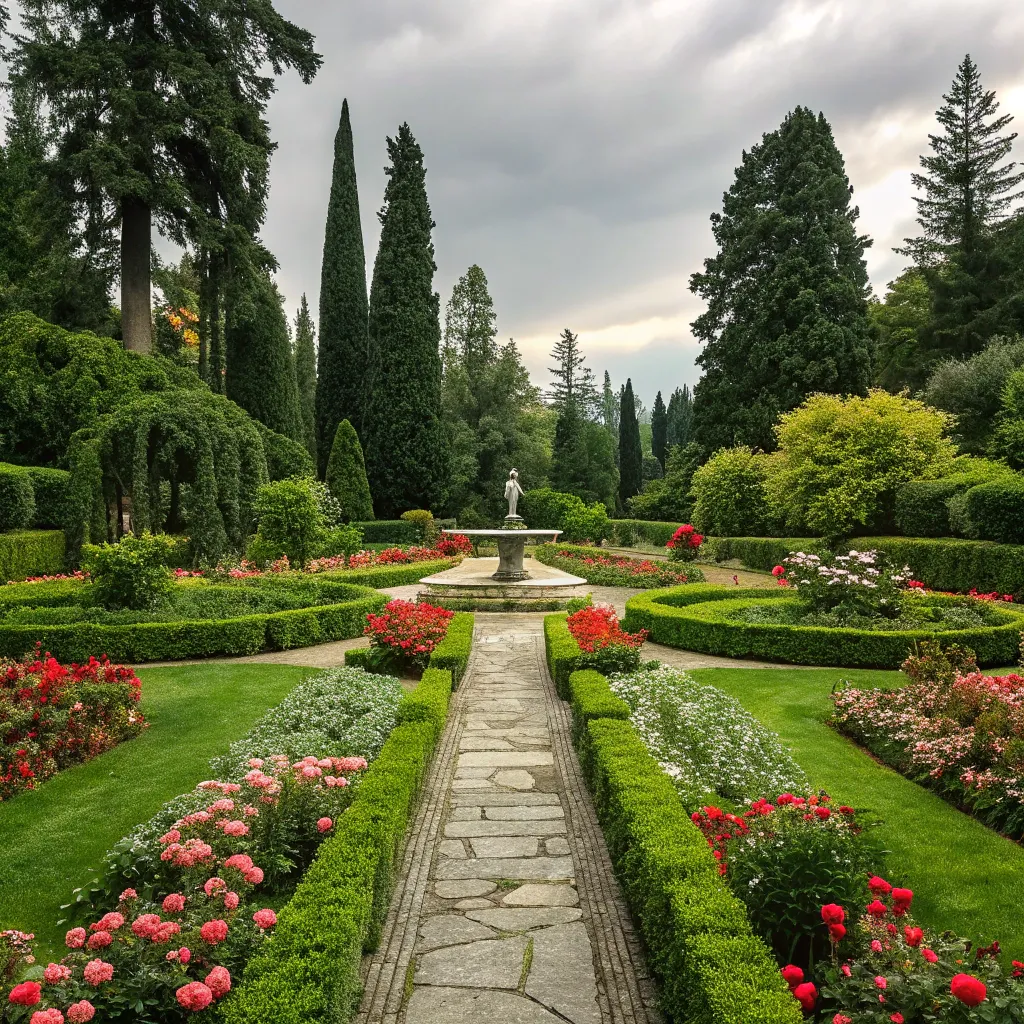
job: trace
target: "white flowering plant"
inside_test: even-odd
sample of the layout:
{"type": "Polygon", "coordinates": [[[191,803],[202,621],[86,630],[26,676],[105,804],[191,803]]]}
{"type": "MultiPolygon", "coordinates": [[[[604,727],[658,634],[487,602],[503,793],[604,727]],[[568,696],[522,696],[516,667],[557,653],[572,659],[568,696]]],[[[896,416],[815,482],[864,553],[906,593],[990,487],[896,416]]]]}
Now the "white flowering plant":
{"type": "Polygon", "coordinates": [[[900,616],[907,594],[906,587],[913,577],[909,566],[898,567],[883,553],[874,550],[866,551],[851,550],[848,554],[821,555],[802,552],[792,553],[772,570],[779,584],[791,588],[809,612],[896,619],[900,616]]]}
{"type": "Polygon", "coordinates": [[[738,802],[755,799],[764,793],[807,789],[808,779],[776,735],[751,716],[737,701],[714,687],[698,683],[689,674],[664,666],[611,677],[610,687],[631,709],[630,719],[653,756],[672,779],[687,809],[691,811],[711,799],[721,798],[738,802]]]}

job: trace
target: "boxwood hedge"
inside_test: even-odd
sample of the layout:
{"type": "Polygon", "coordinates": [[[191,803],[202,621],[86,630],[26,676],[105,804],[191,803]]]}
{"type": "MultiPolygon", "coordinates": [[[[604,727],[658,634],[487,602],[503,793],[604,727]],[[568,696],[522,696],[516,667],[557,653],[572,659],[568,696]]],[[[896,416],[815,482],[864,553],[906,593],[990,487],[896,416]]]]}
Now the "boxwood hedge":
{"type": "MultiPolygon", "coordinates": [[[[917,642],[934,639],[944,646],[957,644],[974,649],[982,666],[1000,666],[1015,663],[1024,624],[1024,609],[1002,604],[991,610],[1001,624],[938,633],[922,631],[882,631],[783,624],[749,623],[728,618],[728,613],[768,601],[796,601],[787,590],[721,588],[710,585],[694,585],[640,594],[628,600],[623,626],[630,631],[646,629],[652,641],[695,652],[732,657],[754,657],[795,664],[882,668],[899,668],[917,642]]],[[[930,604],[953,603],[956,598],[933,595],[926,600],[930,604]]]]}
{"type": "Polygon", "coordinates": [[[681,524],[638,520],[610,520],[611,534],[611,543],[617,546],[632,547],[642,542],[658,547],[664,547],[681,524]]]}
{"type": "Polygon", "coordinates": [[[62,572],[65,564],[65,534],[60,530],[32,530],[0,533],[0,583],[23,580],[30,576],[55,575],[62,572]]]}

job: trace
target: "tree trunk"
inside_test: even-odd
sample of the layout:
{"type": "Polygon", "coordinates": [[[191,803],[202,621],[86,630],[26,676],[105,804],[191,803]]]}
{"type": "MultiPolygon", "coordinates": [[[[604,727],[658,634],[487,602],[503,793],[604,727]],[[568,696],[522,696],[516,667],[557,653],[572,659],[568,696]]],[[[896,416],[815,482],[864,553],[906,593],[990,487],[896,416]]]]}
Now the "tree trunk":
{"type": "Polygon", "coordinates": [[[121,243],[121,300],[122,336],[125,348],[132,351],[148,354],[152,352],[153,341],[151,301],[151,261],[152,223],[150,205],[144,201],[126,196],[121,203],[122,220],[121,243]]]}

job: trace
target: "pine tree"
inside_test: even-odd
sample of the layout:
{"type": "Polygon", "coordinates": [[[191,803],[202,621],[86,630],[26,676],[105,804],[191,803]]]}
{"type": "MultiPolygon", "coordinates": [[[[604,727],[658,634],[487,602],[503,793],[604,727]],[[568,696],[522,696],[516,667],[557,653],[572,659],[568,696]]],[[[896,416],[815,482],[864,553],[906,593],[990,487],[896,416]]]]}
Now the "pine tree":
{"type": "Polygon", "coordinates": [[[382,227],[372,280],[369,314],[372,392],[364,434],[367,470],[376,511],[381,518],[392,518],[409,509],[441,506],[446,496],[450,452],[441,418],[441,379],[439,297],[433,290],[434,252],[431,236],[433,224],[426,192],[422,152],[407,124],[402,124],[396,138],[386,140],[390,159],[384,205],[379,215],[382,227]]]}
{"type": "Polygon", "coordinates": [[[613,391],[609,372],[605,370],[601,400],[601,421],[604,427],[614,439],[617,445],[619,422],[619,404],[613,391]]]}
{"type": "Polygon", "coordinates": [[[557,410],[561,411],[570,406],[575,406],[584,418],[589,418],[598,401],[592,370],[585,366],[585,357],[579,347],[578,337],[567,327],[560,336],[550,356],[559,365],[548,368],[554,379],[547,396],[557,410]]]}
{"type": "Polygon", "coordinates": [[[643,456],[639,426],[635,409],[634,396],[631,380],[627,379],[622,395],[620,412],[619,453],[619,495],[622,506],[631,498],[640,493],[643,485],[643,456]]]}
{"type": "Polygon", "coordinates": [[[906,239],[906,246],[895,251],[910,256],[925,273],[932,294],[933,322],[921,331],[923,348],[935,358],[945,354],[963,358],[980,350],[1002,325],[989,314],[1001,298],[999,263],[994,257],[993,229],[1010,211],[1015,201],[1023,195],[1024,172],[1008,159],[1017,133],[1006,133],[1013,116],[999,114],[994,92],[983,90],[977,66],[968,54],[959,66],[952,87],[936,115],[944,133],[929,136],[932,154],[920,157],[923,172],[911,177],[918,194],[915,198],[922,235],[906,239]]]}
{"type": "Polygon", "coordinates": [[[152,348],[151,287],[152,226],[154,219],[173,241],[205,247],[211,240],[210,222],[234,221],[237,203],[245,207],[245,227],[265,209],[271,141],[264,114],[278,74],[290,66],[308,83],[322,62],[312,48],[313,36],[282,18],[268,0],[249,5],[197,4],[184,0],[150,0],[146,3],[87,4],[76,0],[22,0],[22,27],[12,61],[14,79],[38,85],[45,93],[50,115],[60,131],[61,170],[83,209],[100,199],[115,210],[113,228],[120,227],[122,333],[127,348],[147,352],[152,348]]]}
{"type": "Polygon", "coordinates": [[[667,447],[684,446],[691,442],[692,400],[692,393],[688,385],[684,385],[680,388],[676,388],[670,399],[667,412],[667,447]]]}
{"type": "Polygon", "coordinates": [[[444,342],[446,361],[456,357],[464,367],[470,379],[474,379],[497,359],[496,330],[496,316],[485,273],[478,265],[472,265],[456,284],[446,308],[444,342]]]}
{"type": "Polygon", "coordinates": [[[325,234],[321,279],[316,417],[320,473],[324,473],[338,424],[347,418],[365,440],[364,429],[367,403],[371,388],[365,255],[361,228],[352,131],[347,100],[343,101],[338,131],[335,138],[333,174],[325,234]]]}
{"type": "Polygon", "coordinates": [[[773,427],[779,415],[796,407],[811,393],[864,394],[871,380],[871,330],[866,314],[868,283],[864,253],[871,241],[855,232],[858,210],[850,205],[852,191],[830,127],[824,117],[798,106],[778,128],[747,153],[724,200],[723,212],[712,214],[712,228],[719,250],[691,280],[690,289],[708,302],[708,309],[692,325],[694,335],[706,345],[697,360],[705,372],[694,393],[693,435],[707,451],[745,443],[771,451],[775,444],[773,427]]]}
{"type": "Polygon", "coordinates": [[[317,458],[317,450],[315,425],[316,367],[317,357],[315,345],[315,327],[309,312],[306,295],[303,293],[300,307],[296,315],[293,359],[298,392],[301,426],[301,441],[310,453],[315,463],[317,458]]]}
{"type": "Polygon", "coordinates": [[[267,273],[261,273],[233,284],[232,298],[232,316],[226,335],[227,374],[226,379],[226,395],[270,429],[302,443],[301,414],[287,321],[277,287],[267,273]]]}
{"type": "Polygon", "coordinates": [[[656,396],[651,418],[652,442],[652,453],[661,465],[663,474],[666,467],[668,448],[667,434],[668,430],[668,421],[667,412],[660,390],[656,396]]]}
{"type": "Polygon", "coordinates": [[[369,486],[367,479],[362,448],[355,430],[348,420],[343,420],[337,428],[326,471],[326,483],[331,493],[340,504],[343,522],[364,522],[373,520],[374,516],[369,486]]]}

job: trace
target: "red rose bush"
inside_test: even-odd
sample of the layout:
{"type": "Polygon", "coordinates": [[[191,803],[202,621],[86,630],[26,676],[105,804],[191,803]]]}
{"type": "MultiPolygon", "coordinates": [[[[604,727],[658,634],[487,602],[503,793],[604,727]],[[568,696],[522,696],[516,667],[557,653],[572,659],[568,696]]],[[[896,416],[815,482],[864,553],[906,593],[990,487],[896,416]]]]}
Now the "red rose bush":
{"type": "Polygon", "coordinates": [[[414,668],[423,670],[437,646],[445,637],[454,612],[427,604],[396,599],[389,602],[379,614],[368,614],[364,634],[371,639],[372,664],[383,667],[393,666],[401,670],[414,668]]]}
{"type": "Polygon", "coordinates": [[[678,561],[692,561],[697,558],[704,539],[703,535],[697,532],[691,524],[684,524],[677,529],[666,545],[672,559],[678,561]]]}

